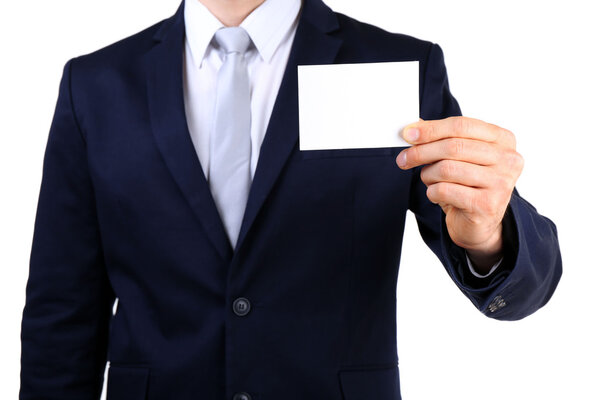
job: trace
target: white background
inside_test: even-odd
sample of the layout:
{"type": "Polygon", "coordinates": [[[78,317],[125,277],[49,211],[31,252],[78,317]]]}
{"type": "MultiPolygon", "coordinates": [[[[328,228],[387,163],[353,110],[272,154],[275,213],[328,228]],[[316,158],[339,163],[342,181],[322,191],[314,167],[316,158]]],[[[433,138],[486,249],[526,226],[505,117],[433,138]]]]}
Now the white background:
{"type": "MultiPolygon", "coordinates": [[[[593,0],[545,1],[422,0],[418,1],[364,0],[327,0],[332,8],[381,27],[439,43],[445,53],[451,88],[460,103],[464,114],[501,125],[517,134],[519,150],[527,162],[518,185],[521,194],[558,225],[565,273],[554,297],[546,307],[522,321],[506,323],[485,318],[462,295],[418,236],[413,217],[409,218],[398,286],[398,339],[402,393],[405,400],[455,399],[465,400],[600,399],[598,379],[600,375],[600,311],[598,235],[599,131],[597,121],[600,87],[599,31],[593,0]]],[[[174,13],[180,0],[51,0],[1,2],[0,123],[0,308],[2,323],[0,333],[0,399],[16,399],[18,391],[21,316],[35,213],[41,178],[43,154],[64,63],[73,56],[84,54],[136,32],[174,13]]]]}

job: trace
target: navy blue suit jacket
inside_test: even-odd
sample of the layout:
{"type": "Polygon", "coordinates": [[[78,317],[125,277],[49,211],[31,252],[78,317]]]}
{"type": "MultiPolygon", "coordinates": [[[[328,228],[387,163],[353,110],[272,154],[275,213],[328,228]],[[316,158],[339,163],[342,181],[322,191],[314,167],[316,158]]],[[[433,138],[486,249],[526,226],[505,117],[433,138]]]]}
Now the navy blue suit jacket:
{"type": "Polygon", "coordinates": [[[290,57],[262,148],[236,249],[231,249],[187,129],[182,90],[183,6],[175,15],[141,32],[98,51],[71,60],[66,64],[45,154],[22,325],[21,399],[99,399],[106,360],[110,360],[107,400],[148,400],[229,399],[243,391],[254,400],[399,400],[396,316],[396,285],[406,211],[415,213],[422,237],[439,258],[452,279],[477,308],[490,317],[507,320],[523,318],[547,303],[562,273],[555,226],[515,192],[504,220],[508,249],[502,269],[482,282],[469,277],[463,251],[449,240],[440,208],[427,200],[418,169],[403,171],[394,164],[399,148],[298,151],[297,65],[414,60],[420,61],[421,118],[437,119],[460,114],[459,106],[450,93],[440,46],[403,35],[390,33],[333,12],[319,0],[306,0],[290,57]],[[240,296],[249,300],[250,310],[243,316],[231,307],[240,296]],[[116,296],[119,300],[114,316],[112,310],[116,296]]]}

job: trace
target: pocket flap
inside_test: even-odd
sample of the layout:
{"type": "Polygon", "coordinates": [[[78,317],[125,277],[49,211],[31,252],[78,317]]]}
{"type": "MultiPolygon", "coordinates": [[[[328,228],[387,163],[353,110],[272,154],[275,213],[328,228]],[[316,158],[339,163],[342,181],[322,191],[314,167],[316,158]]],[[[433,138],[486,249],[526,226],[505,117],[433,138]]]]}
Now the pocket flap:
{"type": "Polygon", "coordinates": [[[145,400],[146,398],[149,374],[149,368],[141,367],[115,366],[111,365],[109,367],[107,385],[107,400],[145,400]]]}
{"type": "Polygon", "coordinates": [[[399,371],[397,366],[391,367],[371,369],[340,370],[339,373],[340,382],[345,400],[401,400],[400,394],[399,371]]]}

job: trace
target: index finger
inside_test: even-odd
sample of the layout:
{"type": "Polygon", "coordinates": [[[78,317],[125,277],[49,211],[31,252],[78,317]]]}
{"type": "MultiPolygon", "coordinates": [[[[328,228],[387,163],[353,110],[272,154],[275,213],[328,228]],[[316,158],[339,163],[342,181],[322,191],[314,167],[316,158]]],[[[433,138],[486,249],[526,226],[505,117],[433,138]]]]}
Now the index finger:
{"type": "Polygon", "coordinates": [[[411,144],[421,144],[433,142],[448,138],[461,138],[470,139],[499,144],[504,147],[516,148],[516,143],[513,133],[498,126],[476,119],[464,117],[450,117],[442,120],[421,120],[405,127],[402,132],[403,138],[411,144]]]}

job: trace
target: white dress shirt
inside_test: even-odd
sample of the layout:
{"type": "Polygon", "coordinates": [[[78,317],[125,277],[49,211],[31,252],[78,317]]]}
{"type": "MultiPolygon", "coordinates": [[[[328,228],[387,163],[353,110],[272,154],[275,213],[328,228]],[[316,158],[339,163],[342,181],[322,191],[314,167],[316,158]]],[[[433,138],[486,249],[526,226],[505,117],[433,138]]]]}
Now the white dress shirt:
{"type": "MultiPolygon", "coordinates": [[[[266,0],[239,24],[247,31],[253,44],[246,53],[251,89],[251,148],[250,169],[253,180],[258,160],[260,149],[285,70],[298,23],[302,0],[266,0]]],[[[199,0],[185,0],[184,9],[185,31],[184,72],[184,100],[186,116],[189,132],[204,173],[208,178],[210,153],[210,132],[214,111],[217,74],[225,56],[213,43],[214,32],[224,26],[199,0]]],[[[501,263],[496,263],[488,274],[482,275],[476,272],[467,256],[468,268],[475,277],[484,278],[492,274],[501,263]]]]}
{"type": "MultiPolygon", "coordinates": [[[[298,22],[301,0],[267,0],[244,19],[240,26],[247,31],[253,44],[246,53],[251,89],[251,155],[250,160],[251,178],[254,177],[260,149],[287,63],[298,22]]],[[[224,26],[199,0],[186,0],[184,7],[185,30],[186,36],[184,60],[184,99],[186,116],[191,137],[205,175],[209,177],[209,148],[210,132],[214,109],[217,74],[224,58],[224,53],[216,48],[212,42],[215,31],[224,26]]]]}

